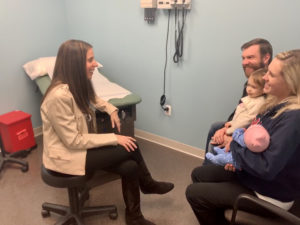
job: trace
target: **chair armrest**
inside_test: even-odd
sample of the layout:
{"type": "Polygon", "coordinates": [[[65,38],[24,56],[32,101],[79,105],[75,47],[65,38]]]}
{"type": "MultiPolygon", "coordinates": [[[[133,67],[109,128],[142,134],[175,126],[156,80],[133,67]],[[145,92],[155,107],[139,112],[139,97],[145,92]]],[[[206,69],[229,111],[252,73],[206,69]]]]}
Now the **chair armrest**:
{"type": "Polygon", "coordinates": [[[241,202],[250,202],[256,204],[261,207],[264,208],[278,216],[284,219],[292,224],[296,225],[300,225],[300,218],[299,218],[291,213],[275,205],[263,200],[251,195],[247,194],[242,194],[240,195],[239,195],[234,204],[234,207],[231,220],[231,225],[235,224],[235,221],[238,209],[239,209],[241,202]]]}

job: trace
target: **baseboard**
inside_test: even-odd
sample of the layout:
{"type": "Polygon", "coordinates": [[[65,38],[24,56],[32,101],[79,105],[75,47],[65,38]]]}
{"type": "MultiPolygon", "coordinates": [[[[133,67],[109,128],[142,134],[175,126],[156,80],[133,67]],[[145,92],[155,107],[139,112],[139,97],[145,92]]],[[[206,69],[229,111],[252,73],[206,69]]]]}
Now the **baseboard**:
{"type": "Polygon", "coordinates": [[[34,133],[34,137],[38,137],[38,136],[42,135],[42,126],[34,128],[33,129],[34,133]]]}
{"type": "Polygon", "coordinates": [[[163,137],[138,129],[135,129],[135,136],[138,138],[146,140],[169,148],[176,151],[202,159],[204,159],[204,155],[205,151],[202,149],[198,148],[188,145],[178,142],[174,140],[163,137]]]}

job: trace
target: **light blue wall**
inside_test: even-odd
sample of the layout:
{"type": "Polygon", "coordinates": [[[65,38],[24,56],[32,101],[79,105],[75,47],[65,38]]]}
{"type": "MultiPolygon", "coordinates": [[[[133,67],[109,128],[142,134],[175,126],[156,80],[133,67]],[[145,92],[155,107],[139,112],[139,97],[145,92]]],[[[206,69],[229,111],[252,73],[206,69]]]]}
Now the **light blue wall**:
{"type": "Polygon", "coordinates": [[[73,38],[86,40],[92,44],[97,58],[104,66],[102,72],[112,80],[141,96],[143,100],[137,107],[137,128],[196,147],[204,148],[206,135],[210,125],[213,121],[226,119],[235,106],[241,94],[242,85],[245,81],[241,67],[240,46],[245,42],[256,37],[264,37],[273,44],[275,53],[288,49],[299,48],[300,33],[299,28],[300,22],[299,17],[300,1],[296,0],[254,0],[250,1],[230,0],[225,1],[213,0],[193,0],[192,10],[187,17],[185,31],[184,56],[181,64],[177,65],[171,62],[171,55],[174,51],[174,14],[171,18],[169,58],[167,72],[167,85],[166,89],[167,103],[172,105],[172,117],[166,117],[160,109],[159,100],[163,90],[163,72],[165,52],[165,43],[167,24],[167,11],[157,10],[155,24],[149,25],[143,20],[144,12],[139,6],[139,1],[117,0],[106,1],[100,0],[18,0],[0,0],[0,44],[1,48],[0,57],[1,61],[0,74],[1,87],[0,92],[0,114],[15,109],[20,109],[33,114],[33,123],[35,127],[40,126],[39,109],[40,93],[33,93],[34,85],[26,76],[21,67],[27,61],[37,57],[55,54],[61,42],[66,39],[73,38]]]}
{"type": "MultiPolygon", "coordinates": [[[[213,0],[194,0],[191,12],[187,15],[185,35],[183,63],[176,65],[171,62],[171,55],[169,59],[167,73],[167,85],[166,89],[167,101],[173,108],[171,117],[164,116],[159,105],[159,100],[163,90],[163,77],[164,57],[167,22],[167,11],[158,10],[156,14],[156,21],[154,25],[147,24],[143,18],[143,10],[139,6],[139,0],[133,1],[115,0],[111,1],[91,0],[66,0],[69,33],[72,37],[86,40],[93,44],[96,57],[104,65],[103,74],[141,96],[143,100],[137,107],[137,128],[193,146],[204,148],[206,135],[210,125],[213,121],[226,119],[235,106],[241,94],[243,84],[245,80],[241,66],[241,55],[240,46],[245,42],[256,37],[264,37],[273,44],[275,53],[286,49],[299,48],[300,33],[299,29],[300,25],[299,15],[300,1],[296,0],[283,1],[279,0],[254,0],[250,1],[230,0],[225,1],[213,0]]],[[[172,15],[171,23],[170,44],[171,48],[169,55],[174,53],[174,15],[172,15]]]]}
{"type": "Polygon", "coordinates": [[[36,88],[34,84],[25,73],[22,67],[24,63],[37,58],[56,54],[59,45],[67,36],[65,12],[65,2],[60,0],[0,0],[0,76],[0,114],[15,110],[21,110],[32,114],[32,122],[34,127],[41,126],[41,121],[39,113],[39,107],[41,99],[41,93],[35,92],[36,88]]]}

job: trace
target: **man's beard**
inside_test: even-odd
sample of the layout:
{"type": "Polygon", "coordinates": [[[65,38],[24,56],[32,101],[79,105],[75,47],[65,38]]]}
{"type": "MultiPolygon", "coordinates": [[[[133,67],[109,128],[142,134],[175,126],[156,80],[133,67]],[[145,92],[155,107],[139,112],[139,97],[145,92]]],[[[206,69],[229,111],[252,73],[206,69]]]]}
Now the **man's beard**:
{"type": "Polygon", "coordinates": [[[262,60],[261,60],[259,64],[251,64],[243,67],[244,71],[245,74],[247,78],[249,77],[251,73],[257,70],[265,67],[265,65],[262,60]],[[253,69],[249,72],[247,72],[246,69],[248,68],[253,69]]]}

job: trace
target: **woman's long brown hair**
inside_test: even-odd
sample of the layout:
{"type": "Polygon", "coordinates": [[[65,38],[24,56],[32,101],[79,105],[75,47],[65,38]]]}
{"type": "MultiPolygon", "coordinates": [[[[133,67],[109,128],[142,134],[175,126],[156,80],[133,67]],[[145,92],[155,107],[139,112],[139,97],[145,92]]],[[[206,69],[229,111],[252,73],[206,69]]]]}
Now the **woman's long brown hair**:
{"type": "Polygon", "coordinates": [[[78,106],[82,112],[87,114],[91,114],[91,110],[88,104],[91,102],[96,103],[96,96],[91,81],[87,78],[86,65],[86,61],[87,51],[93,47],[90,44],[83,41],[77,40],[68,40],[61,45],[58,51],[52,81],[43,98],[42,103],[51,90],[59,84],[68,84],[70,92],[71,92],[78,106]]]}

